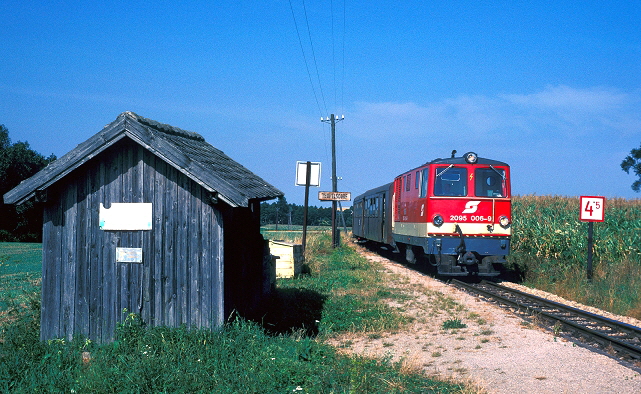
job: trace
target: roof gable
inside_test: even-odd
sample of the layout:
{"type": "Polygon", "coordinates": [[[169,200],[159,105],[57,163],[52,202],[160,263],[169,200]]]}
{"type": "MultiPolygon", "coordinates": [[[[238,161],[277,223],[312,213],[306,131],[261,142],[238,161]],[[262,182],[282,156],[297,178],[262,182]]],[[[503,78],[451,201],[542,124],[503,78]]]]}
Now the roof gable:
{"type": "Polygon", "coordinates": [[[206,142],[201,135],[148,119],[131,112],[123,112],[111,123],[106,126],[99,132],[4,195],[4,202],[10,204],[19,204],[34,196],[36,192],[46,189],[121,139],[127,137],[133,140],[175,168],[230,205],[247,207],[251,199],[266,200],[281,196],[283,193],[246,168],[206,142]]]}

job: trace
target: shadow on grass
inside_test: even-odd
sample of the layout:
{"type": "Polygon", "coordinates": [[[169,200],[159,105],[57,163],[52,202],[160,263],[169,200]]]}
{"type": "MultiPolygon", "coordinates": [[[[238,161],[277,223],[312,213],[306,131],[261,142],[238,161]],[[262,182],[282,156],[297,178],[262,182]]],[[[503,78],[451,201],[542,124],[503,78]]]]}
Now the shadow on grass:
{"type": "Polygon", "coordinates": [[[265,314],[257,321],[270,335],[289,334],[296,332],[301,332],[307,336],[316,336],[318,333],[318,325],[322,315],[323,306],[327,297],[322,294],[312,290],[292,288],[278,288],[274,293],[267,303],[263,310],[265,314]]]}

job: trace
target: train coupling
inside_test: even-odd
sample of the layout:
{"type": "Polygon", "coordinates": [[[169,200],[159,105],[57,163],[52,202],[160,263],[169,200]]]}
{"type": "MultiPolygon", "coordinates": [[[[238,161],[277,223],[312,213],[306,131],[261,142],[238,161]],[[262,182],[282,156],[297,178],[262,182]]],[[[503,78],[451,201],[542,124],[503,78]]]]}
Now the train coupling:
{"type": "Polygon", "coordinates": [[[474,253],[470,251],[468,251],[462,255],[459,255],[459,264],[466,265],[473,265],[478,263],[478,261],[474,253]]]}

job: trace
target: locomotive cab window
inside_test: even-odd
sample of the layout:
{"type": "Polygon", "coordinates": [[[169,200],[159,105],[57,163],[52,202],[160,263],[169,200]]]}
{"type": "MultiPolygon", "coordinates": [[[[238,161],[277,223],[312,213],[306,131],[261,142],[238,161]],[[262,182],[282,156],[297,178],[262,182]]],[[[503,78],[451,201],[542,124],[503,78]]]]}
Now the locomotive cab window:
{"type": "Polygon", "coordinates": [[[435,196],[467,196],[467,168],[460,168],[449,166],[451,167],[440,167],[435,169],[434,192],[435,196]]]}
{"type": "Polygon", "coordinates": [[[419,197],[424,198],[422,197],[426,197],[427,193],[428,183],[428,169],[423,169],[422,172],[420,187],[419,193],[419,197]]]}
{"type": "Polygon", "coordinates": [[[506,197],[507,195],[506,191],[505,172],[503,169],[499,169],[492,167],[488,168],[479,168],[475,170],[475,195],[479,197],[506,197]]]}

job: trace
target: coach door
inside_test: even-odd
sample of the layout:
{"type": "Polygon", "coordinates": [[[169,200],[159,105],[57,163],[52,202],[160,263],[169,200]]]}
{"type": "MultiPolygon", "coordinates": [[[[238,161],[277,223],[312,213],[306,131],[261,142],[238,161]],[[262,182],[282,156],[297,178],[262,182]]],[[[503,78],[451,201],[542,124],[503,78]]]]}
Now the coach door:
{"type": "Polygon", "coordinates": [[[387,219],[386,216],[386,193],[382,193],[381,198],[380,211],[380,215],[381,219],[379,224],[380,226],[380,239],[384,242],[386,242],[387,236],[385,232],[385,224],[387,219]]]}

